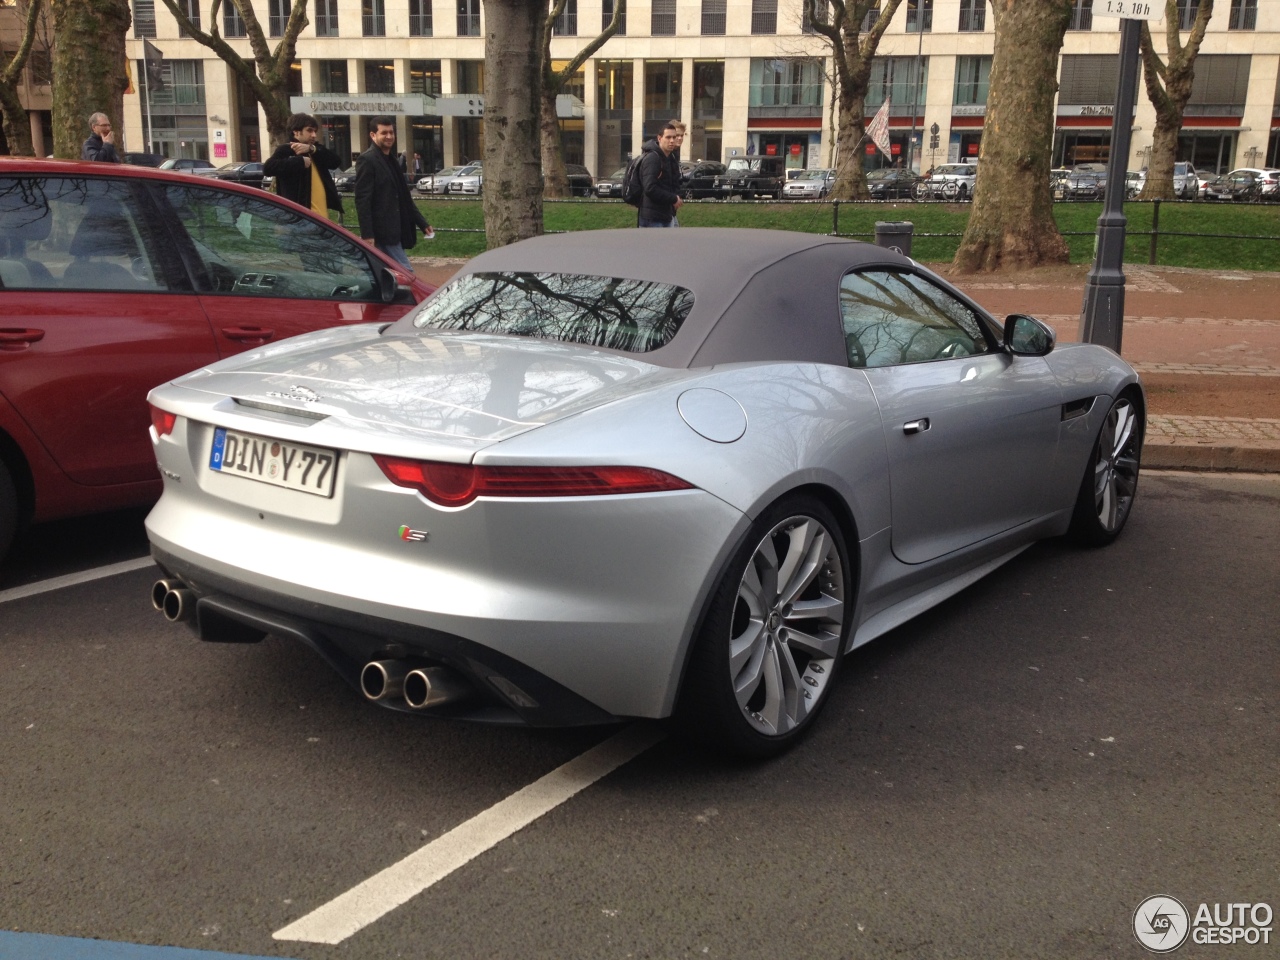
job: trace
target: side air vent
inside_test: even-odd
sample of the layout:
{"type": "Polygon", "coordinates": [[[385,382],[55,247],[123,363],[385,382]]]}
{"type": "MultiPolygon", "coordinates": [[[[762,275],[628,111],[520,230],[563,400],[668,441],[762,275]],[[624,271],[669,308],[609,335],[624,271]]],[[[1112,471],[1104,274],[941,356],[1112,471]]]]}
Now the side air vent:
{"type": "Polygon", "coordinates": [[[1061,421],[1066,421],[1089,415],[1097,397],[1091,397],[1067,402],[1062,405],[1061,421]]]}

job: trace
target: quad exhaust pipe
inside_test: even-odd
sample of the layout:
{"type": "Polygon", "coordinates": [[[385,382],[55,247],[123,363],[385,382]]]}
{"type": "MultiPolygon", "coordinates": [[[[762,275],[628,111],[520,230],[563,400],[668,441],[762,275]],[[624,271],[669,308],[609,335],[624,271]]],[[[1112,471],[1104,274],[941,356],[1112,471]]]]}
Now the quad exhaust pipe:
{"type": "Polygon", "coordinates": [[[181,581],[176,579],[162,579],[156,581],[152,588],[152,602],[155,609],[162,612],[169,622],[178,622],[188,620],[194,616],[197,598],[196,594],[181,581]]]}
{"type": "Polygon", "coordinates": [[[448,668],[440,666],[423,667],[412,669],[402,661],[392,660],[370,661],[361,671],[360,682],[363,693],[372,702],[385,702],[402,696],[406,705],[415,710],[429,709],[463,699],[471,693],[471,686],[456,673],[448,668]]]}

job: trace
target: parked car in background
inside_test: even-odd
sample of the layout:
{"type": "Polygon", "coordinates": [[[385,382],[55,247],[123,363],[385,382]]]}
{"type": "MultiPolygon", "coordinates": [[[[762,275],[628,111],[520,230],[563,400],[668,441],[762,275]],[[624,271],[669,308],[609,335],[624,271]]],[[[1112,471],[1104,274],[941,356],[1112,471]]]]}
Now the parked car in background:
{"type": "Polygon", "coordinates": [[[214,164],[207,159],[185,158],[170,158],[163,161],[158,168],[162,170],[184,172],[196,172],[202,170],[214,170],[214,164]]]}
{"type": "Polygon", "coordinates": [[[142,152],[126,152],[122,158],[124,163],[139,166],[158,168],[168,159],[161,154],[142,152]]]}
{"type": "Polygon", "coordinates": [[[414,188],[419,192],[429,194],[443,194],[448,192],[448,185],[451,180],[465,169],[467,169],[468,165],[456,165],[443,168],[435,173],[418,178],[414,188]]]}
{"type": "Polygon", "coordinates": [[[1145,187],[1147,176],[1147,172],[1145,168],[1138,171],[1126,171],[1126,199],[1133,199],[1137,197],[1145,187]]]}
{"type": "MultiPolygon", "coordinates": [[[[671,716],[718,751],[762,758],[796,745],[838,685],[844,655],[968,587],[1039,539],[1064,535],[1098,548],[1120,536],[1138,492],[1146,406],[1137,372],[1104,345],[1056,342],[1051,328],[1026,314],[997,320],[920,263],[869,244],[784,230],[629,229],[546,235],[481,253],[410,317],[303,337],[259,357],[232,358],[152,390],[152,445],[164,480],[164,495],[145,521],[153,557],[164,573],[151,592],[153,604],[219,645],[205,709],[225,715],[249,694],[233,673],[261,669],[245,642],[295,645],[273,653],[273,671],[318,652],[358,695],[384,708],[462,719],[561,727],[671,716]]],[[[1072,559],[1083,575],[1100,575],[1096,553],[1072,559]]],[[[1034,564],[989,589],[1036,574],[1034,564]]]]}
{"type": "Polygon", "coordinates": [[[930,176],[912,189],[912,196],[918,199],[939,199],[961,201],[970,199],[973,193],[978,167],[978,163],[952,163],[935,166],[930,176]]]}
{"type": "Polygon", "coordinates": [[[1262,199],[1263,178],[1251,170],[1235,170],[1206,185],[1205,199],[1219,201],[1253,202],[1262,199]]]}
{"type": "Polygon", "coordinates": [[[1073,167],[1064,184],[1064,200],[1098,200],[1104,197],[1107,172],[1107,165],[1099,163],[1082,163],[1073,167]]]}
{"type": "Polygon", "coordinates": [[[1209,190],[1226,180],[1226,174],[1199,173],[1197,176],[1198,184],[1198,199],[1207,199],[1209,190]]]}
{"type": "Polygon", "coordinates": [[[765,195],[780,199],[785,178],[785,158],[778,156],[732,157],[719,179],[718,188],[722,197],[738,196],[750,199],[765,195]]]}
{"type": "Polygon", "coordinates": [[[264,177],[264,163],[253,161],[240,161],[227,164],[215,169],[204,169],[193,171],[198,176],[224,181],[238,183],[262,189],[264,177]]]}
{"type": "Polygon", "coordinates": [[[916,185],[922,182],[922,178],[910,169],[888,167],[870,171],[866,177],[867,187],[872,200],[904,199],[913,197],[917,189],[916,185]]]}
{"type": "Polygon", "coordinates": [[[472,164],[465,167],[455,175],[449,179],[445,192],[450,195],[479,195],[482,189],[483,179],[481,164],[472,164]]]}
{"type": "Polygon", "coordinates": [[[1055,199],[1062,199],[1065,191],[1065,184],[1070,174],[1070,170],[1066,168],[1054,168],[1050,170],[1050,183],[1052,192],[1055,199]]]}
{"type": "Polygon", "coordinates": [[[1229,177],[1238,174],[1252,174],[1258,182],[1258,195],[1256,199],[1265,200],[1273,200],[1280,199],[1280,169],[1270,168],[1238,168],[1228,173],[1229,177]]]}
{"type": "Polygon", "coordinates": [[[1188,162],[1175,162],[1173,176],[1175,196],[1180,199],[1193,200],[1197,198],[1199,189],[1199,178],[1193,165],[1188,162]]]}
{"type": "Polygon", "coordinates": [[[593,195],[595,187],[595,181],[588,169],[584,166],[579,164],[566,164],[566,172],[570,190],[570,195],[574,197],[589,197],[593,195]]]}
{"type": "Polygon", "coordinates": [[[607,177],[599,178],[595,183],[595,192],[598,197],[605,198],[618,198],[621,194],[622,181],[626,171],[626,164],[616,170],[607,177]]]}
{"type": "Polygon", "coordinates": [[[783,187],[783,196],[787,199],[823,199],[829,194],[834,184],[835,173],[834,169],[816,168],[803,170],[795,177],[787,180],[783,187]]]}
{"type": "Polygon", "coordinates": [[[689,164],[686,170],[682,163],[682,173],[681,194],[684,199],[703,199],[721,197],[723,193],[717,186],[717,180],[723,176],[727,166],[716,161],[698,161],[689,164]]]}
{"type": "Polygon", "coordinates": [[[355,185],[355,176],[356,168],[353,163],[349,168],[334,173],[332,178],[336,190],[341,193],[353,193],[355,185]]]}
{"type": "Polygon", "coordinates": [[[283,199],[233,183],[134,166],[7,158],[0,161],[0,427],[0,556],[21,524],[148,503],[160,493],[149,437],[146,392],[156,385],[241,351],[272,345],[294,335],[347,324],[396,320],[433,289],[335,224],[283,199]]]}

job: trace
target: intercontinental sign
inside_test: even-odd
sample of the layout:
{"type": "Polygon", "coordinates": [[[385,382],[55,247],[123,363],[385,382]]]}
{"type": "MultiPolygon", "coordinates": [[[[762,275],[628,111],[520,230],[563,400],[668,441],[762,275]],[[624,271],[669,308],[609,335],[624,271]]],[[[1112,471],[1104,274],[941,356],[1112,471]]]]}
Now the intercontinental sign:
{"type": "Polygon", "coordinates": [[[349,94],[321,95],[290,97],[290,108],[292,112],[319,115],[397,115],[417,116],[435,113],[435,99],[416,94],[349,94]]]}

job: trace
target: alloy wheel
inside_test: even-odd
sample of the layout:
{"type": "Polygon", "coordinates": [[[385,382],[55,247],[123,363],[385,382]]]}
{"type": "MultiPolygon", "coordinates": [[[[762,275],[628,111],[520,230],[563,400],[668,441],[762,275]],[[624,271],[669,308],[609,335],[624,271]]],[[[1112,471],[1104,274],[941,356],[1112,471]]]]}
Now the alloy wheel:
{"type": "Polygon", "coordinates": [[[1122,398],[1113,405],[1099,435],[1093,481],[1094,504],[1099,525],[1106,533],[1114,533],[1122,527],[1131,508],[1137,487],[1140,435],[1136,410],[1130,400],[1122,398]]]}

